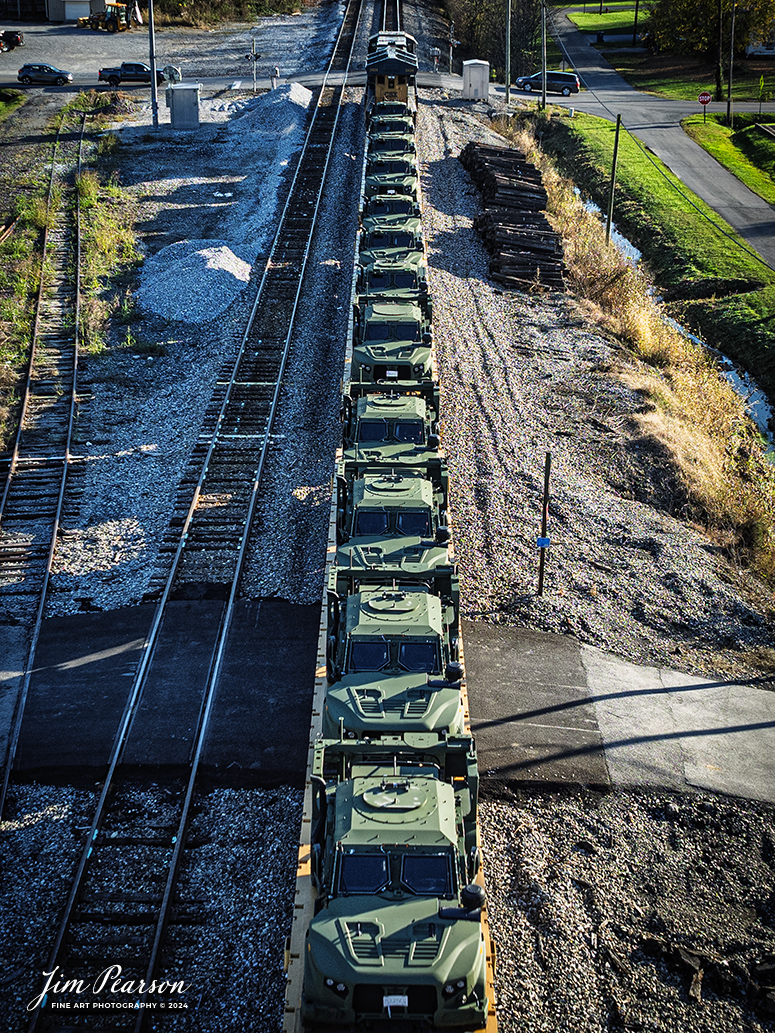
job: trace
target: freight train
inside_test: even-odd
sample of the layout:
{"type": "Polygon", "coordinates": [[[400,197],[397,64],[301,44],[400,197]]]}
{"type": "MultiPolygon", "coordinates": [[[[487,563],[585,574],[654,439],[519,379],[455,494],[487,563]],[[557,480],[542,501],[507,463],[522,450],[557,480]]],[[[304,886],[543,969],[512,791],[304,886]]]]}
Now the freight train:
{"type": "MultiPolygon", "coordinates": [[[[300,862],[300,876],[309,875],[312,902],[303,950],[302,1023],[306,1030],[495,1030],[492,951],[487,920],[477,820],[478,775],[475,744],[469,728],[460,632],[458,573],[452,546],[447,467],[439,435],[440,392],[433,351],[432,318],[415,141],[417,45],[407,33],[382,31],[368,43],[367,136],[353,294],[351,345],[342,405],[343,442],[336,463],[331,539],[322,633],[325,678],[319,721],[323,731],[311,748],[307,849],[300,862]]],[[[304,888],[297,890],[297,908],[305,908],[304,888]]]]}

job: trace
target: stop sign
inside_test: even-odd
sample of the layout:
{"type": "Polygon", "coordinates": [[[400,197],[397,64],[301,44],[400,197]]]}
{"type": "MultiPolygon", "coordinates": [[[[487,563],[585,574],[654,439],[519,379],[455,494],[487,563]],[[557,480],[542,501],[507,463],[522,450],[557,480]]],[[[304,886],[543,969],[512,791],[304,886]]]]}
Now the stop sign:
{"type": "Polygon", "coordinates": [[[704,106],[710,103],[712,99],[711,93],[704,91],[699,94],[698,99],[699,103],[704,106]]]}

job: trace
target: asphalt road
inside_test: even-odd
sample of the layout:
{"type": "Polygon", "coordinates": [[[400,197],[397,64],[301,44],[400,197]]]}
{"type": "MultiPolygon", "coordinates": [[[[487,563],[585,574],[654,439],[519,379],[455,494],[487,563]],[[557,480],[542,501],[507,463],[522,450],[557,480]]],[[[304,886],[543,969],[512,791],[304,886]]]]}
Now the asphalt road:
{"type": "MultiPolygon", "coordinates": [[[[623,125],[665,163],[678,178],[729,223],[770,267],[775,268],[775,212],[772,206],[752,192],[683,132],[679,120],[702,110],[698,102],[678,101],[655,97],[636,91],[618,74],[589,42],[587,34],[580,32],[564,14],[554,14],[554,32],[587,90],[569,99],[551,97],[552,101],[613,121],[621,113],[623,125]]],[[[758,111],[757,103],[735,105],[737,111],[758,111]]],[[[726,110],[726,103],[710,103],[708,112],[726,110]]],[[[763,104],[764,111],[775,111],[775,104],[763,104]]]]}

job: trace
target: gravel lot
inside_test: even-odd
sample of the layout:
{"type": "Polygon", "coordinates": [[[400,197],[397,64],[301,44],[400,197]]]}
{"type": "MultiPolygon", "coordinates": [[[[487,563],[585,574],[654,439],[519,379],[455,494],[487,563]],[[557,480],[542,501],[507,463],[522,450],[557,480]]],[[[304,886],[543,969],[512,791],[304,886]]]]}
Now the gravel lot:
{"type": "MultiPolygon", "coordinates": [[[[565,632],[629,659],[695,672],[738,675],[772,670],[772,600],[765,588],[729,565],[697,529],[669,515],[679,487],[667,460],[637,439],[633,417],[641,403],[617,375],[629,360],[618,343],[582,321],[570,297],[503,294],[486,281],[486,257],[470,226],[479,201],[456,157],[466,140],[494,138],[479,112],[437,92],[422,96],[419,134],[437,344],[444,392],[444,434],[453,474],[456,547],[462,567],[464,616],[565,632]],[[552,555],[546,597],[537,601],[530,586],[545,452],[553,452],[552,555]]],[[[482,804],[492,921],[499,950],[499,1019],[505,1031],[641,1029],[679,1033],[774,1030],[775,862],[772,807],[704,794],[513,792],[506,786],[482,804]]],[[[106,609],[138,601],[145,588],[176,485],[218,367],[236,346],[247,300],[241,292],[215,322],[178,322],[147,313],[135,330],[166,353],[151,359],[117,351],[85,365],[92,396],[81,434],[92,446],[85,502],[69,521],[58,570],[55,613],[75,613],[84,603],[106,609]]],[[[348,314],[354,211],[332,202],[324,214],[278,433],[286,435],[287,451],[271,472],[280,502],[269,510],[246,590],[307,603],[318,598],[331,455],[336,438],[336,384],[348,314]]],[[[235,1032],[245,1027],[244,1001],[256,994],[262,1030],[279,1030],[282,951],[289,903],[288,880],[266,887],[261,874],[279,862],[296,835],[298,800],[283,789],[273,802],[256,792],[212,798],[209,812],[221,837],[202,867],[202,881],[213,889],[213,925],[191,957],[225,959],[209,984],[212,1010],[184,1028],[235,1032]],[[230,843],[230,815],[248,809],[253,847],[230,843]],[[272,977],[252,983],[256,943],[272,977]]],[[[120,175],[140,201],[139,225],[149,256],[178,241],[202,239],[240,248],[239,220],[225,217],[255,192],[255,149],[241,156],[239,132],[222,148],[225,119],[253,100],[230,93],[208,99],[217,127],[157,144],[144,138],[149,109],[138,104],[120,175]]],[[[24,1027],[17,1008],[46,958],[47,938],[90,797],[46,786],[20,790],[3,849],[7,879],[2,889],[0,1009],[8,1007],[13,1031],[24,1027]]],[[[354,198],[361,115],[354,94],[346,116],[349,145],[334,173],[346,197],[354,198]]],[[[311,8],[310,21],[295,20],[302,65],[311,39],[329,39],[337,4],[311,8]]],[[[211,56],[212,37],[180,32],[165,51],[194,68],[211,56]]],[[[245,27],[231,34],[235,55],[245,43],[245,27]]],[[[232,44],[219,39],[219,62],[232,44]]]]}

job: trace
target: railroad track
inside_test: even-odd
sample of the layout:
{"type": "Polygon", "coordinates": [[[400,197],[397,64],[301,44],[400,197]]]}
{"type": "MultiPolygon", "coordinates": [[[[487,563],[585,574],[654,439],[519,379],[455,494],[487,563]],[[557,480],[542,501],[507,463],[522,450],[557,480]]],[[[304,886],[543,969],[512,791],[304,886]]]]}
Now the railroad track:
{"type": "Polygon", "coordinates": [[[64,485],[71,457],[72,432],[77,408],[78,328],[80,286],[80,210],[74,176],[79,172],[86,115],[82,115],[77,129],[72,121],[62,121],[54,141],[41,254],[40,281],[36,299],[28,368],[22,398],[16,436],[10,452],[0,457],[0,605],[20,620],[31,618],[44,594],[61,513],[64,485]]]}
{"type": "MultiPolygon", "coordinates": [[[[316,219],[335,136],[344,88],[361,11],[361,0],[350,0],[272,247],[260,278],[257,293],[236,362],[220,379],[194,453],[165,544],[165,559],[151,589],[157,605],[114,743],[108,768],[45,972],[62,971],[93,986],[99,974],[120,963],[122,980],[131,980],[136,988],[129,998],[140,1005],[135,1012],[94,1012],[67,1019],[73,1029],[143,1030],[148,1012],[142,1006],[161,971],[174,972],[174,959],[163,953],[168,926],[198,921],[198,901],[183,901],[177,890],[196,793],[197,778],[206,738],[268,451],[316,219]],[[192,581],[218,587],[224,601],[201,695],[194,703],[191,740],[185,744],[190,762],[187,776],[139,809],[125,805],[133,794],[124,766],[168,609],[177,592],[192,581]]],[[[62,1029],[50,995],[37,1003],[28,1032],[62,1029]]],[[[166,996],[174,1002],[174,988],[166,996]]]]}
{"type": "Polygon", "coordinates": [[[48,591],[53,559],[65,500],[65,490],[73,471],[71,448],[78,405],[78,371],[80,296],[80,206],[75,179],[80,170],[86,115],[81,114],[80,125],[64,116],[54,139],[41,250],[40,281],[36,299],[28,365],[15,438],[10,452],[0,458],[0,604],[6,615],[31,627],[29,648],[6,757],[0,799],[2,813],[48,591]]]}

